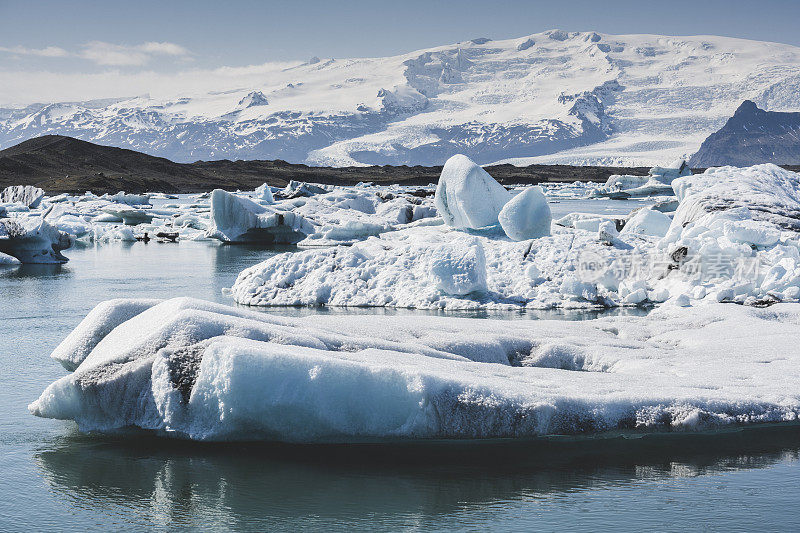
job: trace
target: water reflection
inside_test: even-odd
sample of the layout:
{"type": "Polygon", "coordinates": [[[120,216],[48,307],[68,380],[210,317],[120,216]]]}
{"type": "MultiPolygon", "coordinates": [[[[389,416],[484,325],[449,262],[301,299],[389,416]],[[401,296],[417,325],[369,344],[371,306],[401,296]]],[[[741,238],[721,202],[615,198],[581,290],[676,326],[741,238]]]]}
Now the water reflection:
{"type": "Polygon", "coordinates": [[[66,278],[72,275],[72,271],[66,264],[24,264],[20,265],[7,265],[0,266],[0,278],[12,279],[35,278],[53,279],[54,278],[66,278]]]}
{"type": "Polygon", "coordinates": [[[646,481],[712,474],[739,469],[762,469],[783,461],[796,461],[800,452],[800,429],[796,426],[728,434],[658,439],[516,443],[500,442],[481,446],[440,444],[387,447],[331,448],[292,446],[208,446],[150,438],[116,439],[71,435],[36,453],[34,459],[53,492],[77,507],[116,513],[132,508],[131,521],[176,527],[211,527],[215,525],[251,529],[279,526],[374,526],[377,519],[386,528],[433,525],[466,509],[490,507],[525,500],[532,501],[646,481]]]}

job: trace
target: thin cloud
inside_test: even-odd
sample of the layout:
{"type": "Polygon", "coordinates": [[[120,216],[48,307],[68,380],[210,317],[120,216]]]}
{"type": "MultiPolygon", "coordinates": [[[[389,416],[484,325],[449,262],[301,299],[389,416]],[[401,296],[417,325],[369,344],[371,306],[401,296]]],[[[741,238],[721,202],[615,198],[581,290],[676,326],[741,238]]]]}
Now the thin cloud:
{"type": "Polygon", "coordinates": [[[92,41],[85,44],[79,56],[102,66],[144,66],[156,55],[162,55],[185,58],[191,55],[187,49],[177,44],[168,42],[148,42],[133,46],[120,45],[101,41],[92,41]]]}
{"type": "Polygon", "coordinates": [[[191,55],[189,50],[177,44],[168,42],[147,42],[136,47],[143,52],[151,54],[157,54],[175,56],[186,56],[191,55]]]}
{"type": "Polygon", "coordinates": [[[12,47],[0,47],[0,52],[9,53],[19,55],[45,57],[66,57],[70,55],[65,49],[54,46],[49,46],[42,48],[30,48],[22,46],[16,46],[12,47]]]}
{"type": "Polygon", "coordinates": [[[211,91],[226,90],[263,85],[273,73],[278,73],[288,67],[298,66],[299,61],[286,61],[236,67],[222,66],[213,68],[172,70],[164,72],[134,68],[110,67],[100,72],[59,72],[36,70],[0,69],[0,109],[5,105],[24,105],[35,102],[78,101],[111,97],[123,97],[148,93],[157,99],[206,94],[211,91]]]}
{"type": "Polygon", "coordinates": [[[147,65],[156,56],[168,57],[183,61],[192,61],[192,53],[186,48],[176,43],[151,41],[135,45],[123,45],[101,41],[90,41],[81,46],[79,51],[71,52],[63,48],[55,46],[49,46],[42,48],[31,48],[22,46],[0,47],[0,53],[48,58],[79,58],[90,61],[101,66],[126,67],[147,65]]]}

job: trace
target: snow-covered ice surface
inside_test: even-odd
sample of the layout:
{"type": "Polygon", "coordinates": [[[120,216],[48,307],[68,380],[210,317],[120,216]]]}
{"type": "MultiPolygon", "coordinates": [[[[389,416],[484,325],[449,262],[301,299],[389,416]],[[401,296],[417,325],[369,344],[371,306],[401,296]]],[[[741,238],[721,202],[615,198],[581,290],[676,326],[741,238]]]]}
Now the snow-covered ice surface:
{"type": "Polygon", "coordinates": [[[63,134],[103,144],[131,148],[180,161],[219,159],[278,159],[322,165],[403,164],[441,164],[452,155],[462,152],[483,164],[505,159],[516,164],[545,163],[650,166],[693,154],[707,136],[720,128],[746,98],[769,110],[796,110],[800,105],[800,49],[789,45],[713,36],[618,35],[552,30],[508,40],[472,40],[381,58],[340,58],[306,62],[278,71],[265,66],[230,70],[215,83],[167,94],[87,102],[33,103],[26,107],[0,108],[0,147],[5,148],[23,140],[45,134],[63,134]]]}
{"type": "MultiPolygon", "coordinates": [[[[587,213],[573,213],[557,220],[550,235],[519,242],[509,239],[499,226],[462,231],[447,225],[415,226],[371,237],[348,248],[334,248],[277,255],[242,272],[231,290],[237,303],[262,306],[295,305],[382,306],[428,309],[533,308],[641,305],[664,302],[682,305],[720,301],[761,304],[777,301],[796,301],[800,295],[800,236],[795,232],[800,216],[799,175],[769,164],[742,169],[725,167],[675,179],[672,184],[680,202],[673,218],[653,206],[619,218],[587,213]]],[[[474,208],[483,214],[485,205],[474,208]]]]}
{"type": "Polygon", "coordinates": [[[203,440],[271,440],[297,442],[367,441],[384,439],[528,437],[556,434],[584,434],[620,430],[636,432],[699,430],[765,422],[795,422],[800,412],[800,396],[794,388],[800,367],[796,330],[800,322],[800,304],[784,304],[766,309],[718,304],[699,307],[690,313],[673,306],[660,307],[645,317],[608,317],[585,322],[517,321],[511,329],[505,321],[438,317],[324,316],[285,318],[179,297],[144,309],[149,303],[118,300],[101,304],[53,354],[78,365],[74,372],[51,384],[29,408],[37,416],[76,420],[82,430],[113,431],[133,426],[172,436],[203,440]]]}

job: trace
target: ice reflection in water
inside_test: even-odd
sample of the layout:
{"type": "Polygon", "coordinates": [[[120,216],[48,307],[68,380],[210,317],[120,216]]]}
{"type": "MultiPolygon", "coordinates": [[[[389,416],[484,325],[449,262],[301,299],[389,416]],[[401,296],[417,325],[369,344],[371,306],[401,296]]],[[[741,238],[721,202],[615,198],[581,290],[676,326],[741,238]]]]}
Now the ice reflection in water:
{"type": "MultiPolygon", "coordinates": [[[[544,526],[569,527],[577,525],[575,513],[552,514],[579,503],[596,499],[607,507],[594,505],[598,527],[603,520],[667,526],[658,515],[648,515],[659,500],[651,501],[658,488],[670,483],[680,489],[673,498],[673,510],[688,520],[702,518],[704,504],[698,505],[696,481],[741,471],[756,471],[789,464],[797,481],[800,427],[787,431],[768,431],[763,437],[750,433],[712,437],[699,441],[678,439],[664,444],[560,444],[492,445],[473,451],[463,448],[454,455],[440,447],[414,447],[413,453],[401,448],[334,452],[312,447],[211,446],[172,442],[144,437],[125,440],[72,435],[34,454],[34,460],[51,491],[77,508],[101,515],[122,516],[128,526],[146,525],[259,530],[270,528],[374,529],[479,527],[483,520],[514,516],[519,529],[544,526]],[[642,493],[634,506],[628,499],[634,489],[642,493]],[[431,461],[419,460],[430,453],[431,461]]],[[[730,509],[726,520],[739,520],[735,509],[730,509]]],[[[718,490],[715,497],[722,502],[729,494],[718,490]]]]}

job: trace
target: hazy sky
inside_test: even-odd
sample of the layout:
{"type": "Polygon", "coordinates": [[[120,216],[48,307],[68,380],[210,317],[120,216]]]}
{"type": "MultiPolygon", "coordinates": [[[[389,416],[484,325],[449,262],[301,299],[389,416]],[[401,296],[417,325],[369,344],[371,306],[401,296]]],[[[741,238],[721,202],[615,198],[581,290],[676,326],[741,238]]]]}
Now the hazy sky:
{"type": "Polygon", "coordinates": [[[222,75],[227,67],[246,68],[267,63],[304,60],[312,56],[329,57],[385,56],[480,37],[499,39],[519,37],[553,28],[610,33],[653,33],[671,35],[713,34],[800,45],[800,0],[648,0],[474,1],[398,0],[393,2],[332,0],[257,1],[72,1],[0,0],[0,103],[26,103],[38,99],[66,99],[135,94],[168,86],[173,75],[201,79],[222,75]]]}

